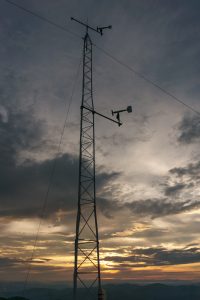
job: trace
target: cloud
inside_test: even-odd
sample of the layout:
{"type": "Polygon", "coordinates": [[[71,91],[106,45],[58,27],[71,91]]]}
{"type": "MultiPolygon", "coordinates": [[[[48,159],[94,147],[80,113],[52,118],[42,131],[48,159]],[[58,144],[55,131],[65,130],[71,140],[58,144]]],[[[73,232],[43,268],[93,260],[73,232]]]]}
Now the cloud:
{"type": "Polygon", "coordinates": [[[192,204],[199,201],[198,187],[200,179],[200,174],[199,176],[200,168],[200,161],[195,161],[191,163],[190,163],[185,166],[176,167],[172,168],[168,171],[168,175],[164,180],[166,181],[159,186],[164,186],[163,192],[165,196],[174,201],[178,201],[182,202],[182,200],[190,199],[192,204]]]}
{"type": "Polygon", "coordinates": [[[0,266],[3,267],[9,267],[14,266],[22,262],[22,260],[18,259],[11,258],[5,257],[1,257],[0,260],[0,266]]]}
{"type": "Polygon", "coordinates": [[[15,267],[17,265],[24,264],[32,262],[32,263],[43,264],[46,262],[48,262],[50,259],[43,258],[35,259],[32,261],[28,259],[28,260],[17,258],[1,257],[0,258],[0,266],[3,267],[15,267]]]}
{"type": "Polygon", "coordinates": [[[200,206],[200,201],[189,201],[191,200],[178,201],[174,202],[166,198],[162,198],[164,199],[151,199],[139,200],[133,201],[129,203],[119,204],[118,202],[118,207],[119,209],[123,209],[123,208],[127,209],[132,213],[137,216],[143,216],[147,217],[156,218],[165,216],[169,215],[173,215],[192,210],[195,208],[200,206]]]}
{"type": "MultiPolygon", "coordinates": [[[[0,150],[1,154],[0,195],[0,210],[1,222],[9,229],[10,223],[20,235],[28,221],[20,219],[29,218],[32,225],[24,239],[30,246],[34,227],[38,221],[33,219],[41,216],[41,208],[46,193],[52,166],[56,161],[56,168],[47,203],[44,224],[47,237],[42,234],[43,241],[48,245],[47,239],[58,239],[55,235],[50,235],[53,230],[50,226],[64,234],[68,243],[72,238],[66,235],[72,233],[71,228],[75,221],[75,213],[77,208],[78,162],[74,149],[78,148],[78,127],[67,133],[62,146],[69,151],[69,144],[74,143],[75,147],[70,147],[70,152],[74,155],[64,154],[55,159],[52,154],[53,142],[48,143],[48,137],[59,138],[57,134],[65,115],[64,102],[69,99],[78,60],[81,40],[77,40],[63,32],[2,2],[1,50],[0,93],[1,104],[0,109],[0,150]],[[45,118],[44,122],[38,118],[45,118]],[[57,225],[64,224],[64,228],[57,225]]],[[[182,176],[176,181],[170,180],[161,192],[159,184],[165,171],[173,165],[173,159],[178,164],[180,160],[189,158],[176,153],[181,150],[169,145],[168,132],[182,113],[181,106],[171,103],[169,99],[141,80],[128,74],[126,69],[122,68],[94,48],[95,56],[94,66],[95,106],[97,110],[107,113],[109,108],[118,109],[132,103],[134,110],[133,114],[121,116],[125,126],[118,128],[99,121],[96,141],[108,155],[100,155],[97,150],[98,159],[105,169],[124,171],[114,190],[113,185],[109,185],[109,181],[114,181],[119,172],[103,172],[97,168],[98,200],[100,230],[110,236],[117,230],[122,232],[123,237],[113,238],[109,245],[128,242],[129,237],[127,232],[138,219],[146,220],[152,230],[143,232],[144,236],[140,240],[139,233],[135,233],[135,244],[153,244],[144,234],[157,237],[162,236],[161,220],[148,220],[168,216],[177,221],[179,213],[195,209],[199,204],[195,194],[191,201],[188,191],[188,183],[182,176]],[[105,184],[107,189],[107,195],[100,192],[105,184]],[[159,223],[158,228],[151,228],[152,223],[159,223]]],[[[199,45],[193,40],[199,20],[198,10],[191,4],[185,4],[180,7],[169,4],[152,6],[141,3],[117,1],[108,3],[108,1],[80,3],[76,1],[63,1],[62,7],[54,1],[45,1],[38,7],[36,1],[29,0],[26,7],[38,11],[54,20],[75,30],[79,30],[76,24],[66,24],[66,10],[71,16],[76,10],[77,18],[84,20],[88,16],[92,25],[111,22],[113,26],[112,36],[106,33],[102,41],[112,54],[168,89],[173,91],[183,98],[187,98],[191,105],[195,105],[194,91],[197,99],[199,94],[199,75],[198,64],[194,64],[199,55],[199,45]],[[118,23],[118,15],[122,17],[118,23]],[[186,96],[190,89],[190,97],[186,96]]],[[[179,130],[180,144],[195,143],[199,140],[196,125],[191,125],[192,116],[190,122],[182,121],[179,130]]],[[[77,87],[70,113],[70,121],[78,124],[81,89],[77,87]]],[[[50,247],[59,257],[58,240],[50,247]]],[[[177,225],[169,239],[177,237],[180,230],[177,225]]],[[[198,175],[198,170],[194,166],[190,184],[198,175]]],[[[198,226],[192,227],[193,219],[187,227],[194,233],[198,226]]],[[[4,226],[1,233],[5,235],[4,244],[7,245],[7,233],[4,226]]],[[[13,250],[18,241],[13,233],[13,250]]],[[[177,241],[181,241],[186,235],[183,231],[177,241]]],[[[186,236],[192,242],[194,238],[192,233],[186,236]]],[[[28,251],[25,248],[18,251],[24,253],[28,251]]],[[[98,45],[100,40],[94,36],[98,45]]]]}
{"type": "Polygon", "coordinates": [[[4,106],[0,105],[0,121],[4,123],[6,123],[8,120],[8,116],[7,111],[4,106]]]}
{"type": "MultiPolygon", "coordinates": [[[[76,208],[77,198],[78,176],[78,158],[68,154],[62,154],[60,157],[39,162],[29,162],[22,165],[13,166],[4,170],[4,173],[1,179],[0,188],[0,197],[1,201],[0,210],[0,216],[4,217],[7,216],[17,218],[39,217],[40,213],[40,209],[43,203],[53,165],[56,163],[56,169],[54,175],[46,209],[45,216],[49,217],[55,214],[60,210],[65,211],[71,211],[76,208]]],[[[98,173],[96,177],[97,185],[97,191],[106,182],[116,177],[116,173],[98,173]]]]}
{"type": "Polygon", "coordinates": [[[199,176],[200,168],[200,161],[199,161],[188,164],[186,167],[176,167],[169,170],[170,173],[175,175],[181,178],[184,176],[190,176],[191,179],[196,179],[194,180],[200,179],[200,174],[199,176]]]}
{"type": "Polygon", "coordinates": [[[186,186],[186,184],[180,183],[177,184],[172,186],[167,186],[165,189],[165,195],[168,196],[174,196],[184,189],[186,186]]]}
{"type": "MultiPolygon", "coordinates": [[[[78,157],[68,154],[60,154],[60,156],[36,161],[32,158],[26,159],[24,152],[33,154],[35,152],[42,153],[45,149],[47,153],[50,148],[50,144],[47,138],[47,132],[46,124],[35,116],[33,106],[29,105],[23,108],[17,107],[17,103],[11,105],[11,103],[6,104],[6,99],[11,97],[11,92],[5,88],[0,90],[2,96],[5,100],[0,107],[0,154],[1,152],[0,161],[1,168],[0,183],[0,216],[12,218],[26,218],[39,217],[41,214],[41,209],[49,182],[53,166],[56,165],[55,172],[50,191],[50,196],[48,200],[45,216],[49,217],[56,214],[60,210],[65,212],[74,210],[77,202],[78,174],[78,157]]],[[[119,175],[119,173],[98,171],[98,167],[96,180],[97,184],[97,191],[107,182],[119,175]]],[[[12,91],[14,96],[15,87],[12,91]]]]}
{"type": "Polygon", "coordinates": [[[12,164],[16,164],[19,153],[24,150],[29,151],[33,151],[36,149],[41,147],[42,144],[44,148],[44,142],[43,135],[44,135],[42,123],[40,120],[36,121],[34,118],[33,111],[32,109],[21,111],[23,110],[6,109],[5,105],[4,108],[7,113],[7,117],[6,121],[2,119],[0,122],[0,135],[1,143],[0,147],[1,157],[1,163],[6,163],[7,165],[12,164]]]}
{"type": "MultiPolygon", "coordinates": [[[[32,109],[24,110],[3,106],[4,108],[3,112],[6,117],[2,118],[0,124],[0,137],[3,142],[0,147],[2,154],[2,158],[3,174],[0,178],[0,197],[1,201],[0,210],[0,217],[13,219],[28,218],[36,218],[41,216],[41,209],[49,181],[49,178],[53,165],[56,164],[55,172],[51,187],[45,212],[45,218],[63,218],[68,213],[74,213],[76,211],[78,178],[78,158],[70,154],[64,154],[57,157],[46,159],[42,161],[26,160],[22,163],[17,163],[19,154],[25,150],[32,151],[36,148],[45,147],[45,136],[44,123],[37,120],[32,109]]],[[[153,198],[134,200],[130,202],[114,201],[102,198],[100,193],[98,204],[98,208],[107,219],[114,218],[118,219],[120,213],[123,211],[130,215],[132,214],[137,217],[144,217],[153,219],[164,216],[178,214],[199,207],[200,202],[193,200],[173,201],[165,197],[161,198],[153,198]]],[[[116,179],[121,174],[118,172],[104,172],[97,168],[97,192],[101,190],[104,185],[116,179]]],[[[178,183],[172,186],[165,186],[165,196],[171,197],[182,191],[187,185],[183,183],[178,183]]],[[[190,172],[196,174],[199,168],[198,164],[190,164],[190,172]]],[[[170,169],[170,174],[179,172],[177,168],[170,169]]],[[[73,218],[68,215],[68,223],[72,224],[73,218]]]]}
{"type": "Polygon", "coordinates": [[[34,95],[25,95],[26,91],[27,79],[23,76],[17,75],[16,72],[7,69],[0,85],[0,96],[1,100],[0,111],[0,140],[1,138],[0,151],[1,155],[0,159],[1,167],[4,166],[14,165],[19,162],[20,155],[26,151],[32,154],[37,151],[44,149],[47,143],[47,131],[46,122],[37,117],[34,106],[34,95]],[[24,89],[22,92],[22,85],[24,89]],[[31,97],[31,104],[29,100],[31,97]]]}
{"type": "Polygon", "coordinates": [[[152,218],[156,218],[169,215],[178,214],[183,212],[192,210],[195,208],[200,206],[200,201],[195,201],[193,202],[189,200],[187,200],[180,202],[179,201],[175,202],[171,201],[167,199],[145,199],[147,200],[135,201],[131,203],[127,203],[125,206],[130,209],[133,213],[140,215],[147,216],[151,216],[152,218]]]}
{"type": "Polygon", "coordinates": [[[178,141],[183,144],[188,144],[195,143],[200,141],[200,117],[197,115],[190,115],[188,114],[184,116],[178,127],[180,134],[178,137],[178,141]]]}
{"type": "Polygon", "coordinates": [[[126,266],[130,268],[134,262],[134,267],[141,267],[141,263],[143,263],[142,266],[145,267],[155,265],[153,266],[175,265],[184,264],[188,264],[200,262],[200,248],[196,247],[187,249],[169,249],[161,247],[153,248],[137,248],[132,250],[132,255],[125,254],[120,256],[112,256],[103,258],[106,261],[111,261],[117,263],[123,263],[128,262],[130,263],[126,266]]]}

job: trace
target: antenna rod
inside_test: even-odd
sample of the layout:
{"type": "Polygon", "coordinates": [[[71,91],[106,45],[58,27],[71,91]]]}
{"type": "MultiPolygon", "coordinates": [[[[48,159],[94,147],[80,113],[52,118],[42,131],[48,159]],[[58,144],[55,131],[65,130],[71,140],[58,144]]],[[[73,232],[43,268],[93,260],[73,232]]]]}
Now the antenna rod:
{"type": "Polygon", "coordinates": [[[96,29],[92,27],[85,23],[84,23],[81,21],[73,17],[71,17],[71,20],[76,22],[84,26],[84,28],[85,26],[87,30],[90,29],[93,31],[96,31],[94,32],[101,34],[99,35],[103,35],[103,30],[107,29],[111,29],[112,27],[111,25],[102,27],[97,27],[96,29]]]}
{"type": "Polygon", "coordinates": [[[82,22],[72,17],[71,16],[71,20],[75,21],[80,24],[84,26],[88,29],[90,29],[100,34],[102,34],[94,28],[90,26],[89,25],[82,22]]]}

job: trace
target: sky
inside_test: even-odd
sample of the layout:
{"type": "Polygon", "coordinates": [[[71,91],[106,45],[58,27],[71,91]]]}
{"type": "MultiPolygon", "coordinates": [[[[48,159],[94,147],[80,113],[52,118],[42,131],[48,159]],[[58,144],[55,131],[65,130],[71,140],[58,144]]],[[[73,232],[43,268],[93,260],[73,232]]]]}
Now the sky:
{"type": "Polygon", "coordinates": [[[149,0],[110,0],[54,1],[12,0],[18,4],[70,30],[64,31],[4,1],[0,1],[0,141],[0,154],[0,281],[15,282],[24,282],[30,262],[31,268],[29,282],[72,282],[75,223],[77,204],[79,135],[82,71],[81,66],[84,29],[70,20],[71,15],[94,26],[113,26],[102,36],[91,33],[93,44],[93,76],[94,104],[96,110],[111,117],[111,110],[125,108],[132,104],[133,114],[122,114],[123,126],[119,127],[96,116],[96,157],[97,199],[102,275],[103,282],[200,282],[200,240],[199,236],[200,218],[200,156],[199,152],[200,138],[200,116],[112,59],[100,49],[105,50],[124,63],[139,72],[195,109],[200,112],[199,58],[200,52],[199,25],[199,1],[171,0],[167,1],[149,0]],[[42,209],[54,163],[56,166],[44,213],[41,219],[42,209]],[[41,224],[36,249],[31,260],[35,237],[41,220],[41,224]],[[59,153],[58,147],[63,126],[67,115],[67,121],[59,153]]]}

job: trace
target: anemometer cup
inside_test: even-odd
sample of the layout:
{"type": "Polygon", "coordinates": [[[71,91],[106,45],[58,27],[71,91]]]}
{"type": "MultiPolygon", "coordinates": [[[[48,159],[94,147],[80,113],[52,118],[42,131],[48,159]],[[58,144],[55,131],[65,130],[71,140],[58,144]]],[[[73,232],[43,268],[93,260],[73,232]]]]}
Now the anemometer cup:
{"type": "Polygon", "coordinates": [[[128,106],[127,108],[127,112],[130,113],[132,113],[132,106],[128,106]]]}

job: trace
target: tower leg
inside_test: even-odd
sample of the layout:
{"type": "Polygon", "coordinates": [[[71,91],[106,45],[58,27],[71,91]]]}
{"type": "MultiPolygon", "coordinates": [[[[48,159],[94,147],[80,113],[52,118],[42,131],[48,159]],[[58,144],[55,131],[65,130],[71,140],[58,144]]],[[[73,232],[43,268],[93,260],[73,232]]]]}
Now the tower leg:
{"type": "Polygon", "coordinates": [[[104,300],[104,294],[102,288],[99,288],[98,293],[98,300],[104,300]]]}

